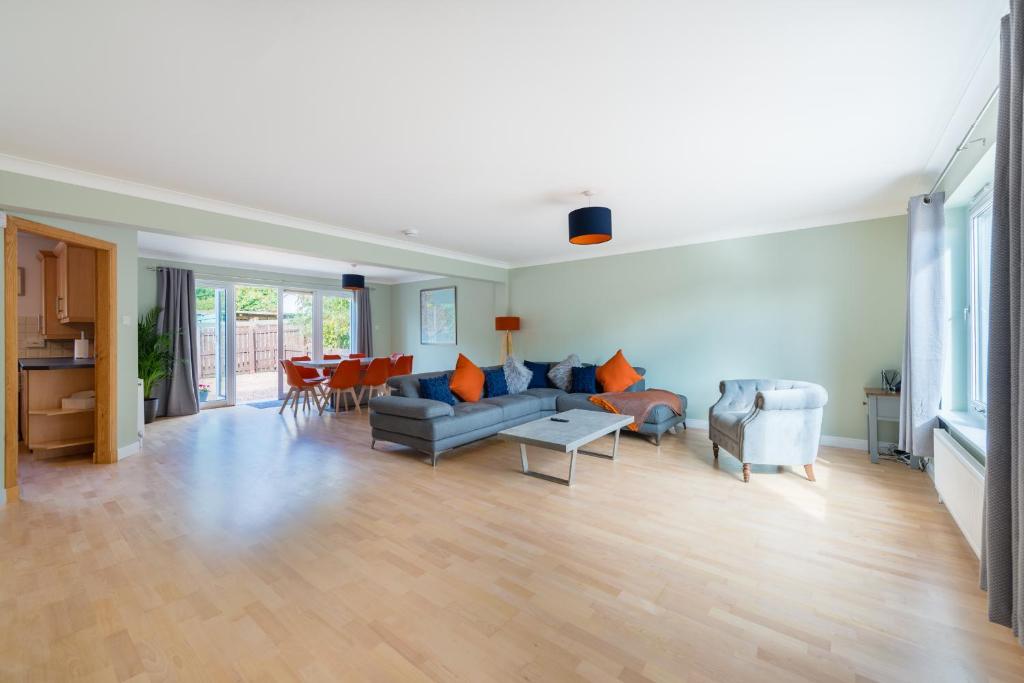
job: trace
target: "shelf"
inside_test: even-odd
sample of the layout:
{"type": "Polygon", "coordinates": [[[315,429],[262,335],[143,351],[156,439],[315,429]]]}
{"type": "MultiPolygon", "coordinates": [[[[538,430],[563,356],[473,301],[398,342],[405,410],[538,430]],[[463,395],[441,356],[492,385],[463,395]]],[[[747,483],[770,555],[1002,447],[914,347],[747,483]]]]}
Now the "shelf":
{"type": "Polygon", "coordinates": [[[32,450],[47,450],[82,445],[93,444],[95,439],[91,436],[80,437],[31,443],[27,446],[32,450]]]}
{"type": "Polygon", "coordinates": [[[49,409],[43,409],[29,410],[28,415],[40,415],[47,416],[66,415],[86,413],[90,413],[95,411],[95,408],[77,409],[70,409],[53,408],[49,409]]]}

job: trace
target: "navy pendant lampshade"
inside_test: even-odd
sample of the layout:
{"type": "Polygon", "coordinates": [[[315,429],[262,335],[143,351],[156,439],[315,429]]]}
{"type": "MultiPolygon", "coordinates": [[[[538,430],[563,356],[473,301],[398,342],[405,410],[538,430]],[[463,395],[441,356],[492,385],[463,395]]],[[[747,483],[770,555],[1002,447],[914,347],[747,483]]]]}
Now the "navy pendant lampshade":
{"type": "Polygon", "coordinates": [[[589,245],[603,243],[612,239],[612,233],[611,212],[609,208],[603,207],[585,207],[574,210],[569,213],[569,243],[580,245],[589,245]]]}
{"type": "Polygon", "coordinates": [[[351,273],[351,274],[342,274],[342,288],[348,290],[361,290],[365,288],[365,279],[364,275],[351,273]]]}

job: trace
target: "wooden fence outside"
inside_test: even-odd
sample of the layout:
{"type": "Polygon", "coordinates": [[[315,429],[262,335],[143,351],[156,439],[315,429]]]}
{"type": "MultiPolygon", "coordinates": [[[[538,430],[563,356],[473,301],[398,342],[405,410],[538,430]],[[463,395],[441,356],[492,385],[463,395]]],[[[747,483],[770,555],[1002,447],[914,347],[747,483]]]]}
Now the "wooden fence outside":
{"type": "MultiPolygon", "coordinates": [[[[276,321],[237,321],[235,340],[236,374],[245,374],[277,371],[278,363],[278,325],[276,321]]],[[[214,377],[216,369],[216,327],[201,325],[199,329],[200,369],[200,377],[214,377]]],[[[312,338],[297,326],[287,324],[284,328],[284,357],[303,355],[312,345],[312,338]]]]}

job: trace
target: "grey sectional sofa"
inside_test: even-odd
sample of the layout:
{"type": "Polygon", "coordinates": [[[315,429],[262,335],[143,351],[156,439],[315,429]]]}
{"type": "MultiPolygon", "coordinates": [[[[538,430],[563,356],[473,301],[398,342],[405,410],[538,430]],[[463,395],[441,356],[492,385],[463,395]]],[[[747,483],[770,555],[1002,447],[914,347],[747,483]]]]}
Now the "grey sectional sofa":
{"type": "MultiPolygon", "coordinates": [[[[504,429],[571,409],[603,410],[589,401],[590,394],[571,394],[556,388],[534,388],[518,394],[482,399],[477,402],[459,402],[452,406],[443,402],[420,398],[419,379],[447,374],[441,371],[392,377],[388,383],[392,395],[373,398],[369,403],[372,446],[379,440],[408,446],[431,456],[431,463],[436,466],[439,455],[454,448],[491,436],[504,429]]],[[[680,396],[683,413],[677,416],[667,408],[659,406],[653,410],[639,431],[659,444],[662,433],[680,424],[685,425],[686,396],[680,396]]],[[[645,389],[645,380],[641,379],[628,390],[639,391],[645,389]]],[[[646,370],[637,366],[636,370],[642,377],[646,370]]]]}

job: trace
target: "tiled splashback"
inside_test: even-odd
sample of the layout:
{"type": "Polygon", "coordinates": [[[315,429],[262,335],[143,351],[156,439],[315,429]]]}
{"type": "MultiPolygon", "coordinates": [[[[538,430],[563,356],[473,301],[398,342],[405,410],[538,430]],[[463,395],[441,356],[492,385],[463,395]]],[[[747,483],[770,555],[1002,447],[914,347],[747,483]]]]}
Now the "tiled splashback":
{"type": "Polygon", "coordinates": [[[73,357],[73,340],[44,340],[39,331],[39,321],[38,316],[18,316],[18,354],[20,358],[63,357],[73,357]]]}

